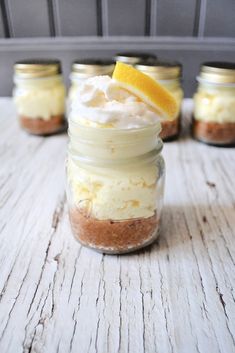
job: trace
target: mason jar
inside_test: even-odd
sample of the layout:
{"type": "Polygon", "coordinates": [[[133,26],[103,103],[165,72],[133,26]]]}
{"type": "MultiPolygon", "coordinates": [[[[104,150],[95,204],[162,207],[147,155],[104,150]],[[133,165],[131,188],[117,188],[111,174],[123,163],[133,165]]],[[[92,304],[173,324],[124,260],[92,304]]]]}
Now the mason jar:
{"type": "Polygon", "coordinates": [[[196,93],[194,96],[194,103],[193,136],[198,140],[208,144],[223,146],[235,145],[235,63],[219,62],[207,62],[202,64],[200,74],[197,78],[198,84],[198,88],[196,93]]]}
{"type": "Polygon", "coordinates": [[[68,105],[70,109],[73,100],[77,93],[78,88],[83,81],[89,78],[94,76],[107,75],[111,77],[114,69],[115,64],[114,61],[106,59],[83,59],[81,60],[77,60],[73,62],[72,67],[72,71],[70,75],[71,86],[70,86],[68,94],[68,105]]]}
{"type": "Polygon", "coordinates": [[[58,132],[65,128],[65,88],[62,77],[60,61],[48,59],[38,59],[32,60],[30,59],[16,62],[14,66],[14,83],[13,96],[20,124],[23,129],[30,133],[38,135],[46,135],[58,132]]]}
{"type": "Polygon", "coordinates": [[[125,63],[130,65],[134,65],[144,60],[144,61],[155,60],[157,59],[156,55],[152,54],[153,53],[135,52],[123,52],[119,53],[114,56],[114,60],[117,61],[125,63]]]}
{"type": "Polygon", "coordinates": [[[129,129],[120,129],[114,128],[104,129],[81,125],[69,118],[69,141],[67,165],[67,195],[71,228],[76,239],[83,245],[104,253],[119,254],[133,251],[146,246],[153,242],[158,237],[163,200],[165,169],[161,152],[163,144],[159,137],[160,129],[160,123],[143,128],[129,129]]]}
{"type": "Polygon", "coordinates": [[[164,141],[169,141],[177,138],[179,134],[180,130],[181,110],[183,95],[184,97],[183,90],[181,85],[182,71],[182,66],[180,63],[176,62],[150,60],[149,62],[141,62],[135,66],[137,69],[151,77],[157,81],[171,93],[174,97],[177,103],[178,108],[175,117],[172,121],[162,121],[162,130],[160,136],[164,141]]]}

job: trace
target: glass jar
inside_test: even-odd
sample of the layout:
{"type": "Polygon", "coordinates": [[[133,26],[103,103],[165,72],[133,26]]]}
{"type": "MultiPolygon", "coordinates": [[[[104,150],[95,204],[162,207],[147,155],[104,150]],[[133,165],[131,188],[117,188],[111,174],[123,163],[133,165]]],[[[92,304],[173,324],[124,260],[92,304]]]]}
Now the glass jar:
{"type": "Polygon", "coordinates": [[[174,139],[178,137],[180,131],[181,109],[182,102],[183,96],[183,90],[181,86],[182,69],[182,65],[177,62],[172,62],[152,60],[148,62],[141,62],[135,66],[137,69],[151,77],[156,80],[164,87],[175,97],[178,107],[178,109],[174,120],[170,121],[162,121],[162,130],[160,136],[164,141],[169,141],[174,139]]]}
{"type": "Polygon", "coordinates": [[[21,127],[28,132],[37,135],[46,135],[58,132],[65,129],[65,87],[63,83],[61,72],[61,66],[60,61],[56,60],[39,59],[33,60],[30,59],[17,62],[14,66],[14,85],[13,96],[17,111],[21,127]]]}
{"type": "Polygon", "coordinates": [[[208,62],[201,65],[201,71],[199,77],[197,77],[198,83],[198,88],[196,93],[194,96],[194,104],[195,102],[193,125],[193,136],[198,140],[212,145],[225,146],[235,145],[235,63],[217,62],[208,62]]]}
{"type": "Polygon", "coordinates": [[[70,222],[74,236],[81,244],[101,252],[115,254],[130,252],[146,246],[154,241],[158,235],[163,198],[165,169],[163,159],[160,153],[162,148],[162,141],[157,137],[161,128],[159,123],[145,128],[133,129],[128,130],[91,127],[81,125],[69,119],[69,142],[67,166],[67,196],[69,207],[70,222]]]}
{"type": "Polygon", "coordinates": [[[68,94],[68,101],[69,111],[71,106],[71,105],[75,96],[76,96],[78,87],[84,80],[94,76],[105,75],[112,76],[115,64],[112,60],[98,59],[85,59],[81,60],[77,60],[73,62],[72,67],[72,71],[70,76],[71,84],[68,94]]]}
{"type": "Polygon", "coordinates": [[[157,59],[156,55],[148,53],[138,52],[121,52],[123,53],[118,53],[114,58],[115,61],[117,61],[125,63],[130,65],[134,65],[144,60],[144,61],[155,60],[157,59]]]}

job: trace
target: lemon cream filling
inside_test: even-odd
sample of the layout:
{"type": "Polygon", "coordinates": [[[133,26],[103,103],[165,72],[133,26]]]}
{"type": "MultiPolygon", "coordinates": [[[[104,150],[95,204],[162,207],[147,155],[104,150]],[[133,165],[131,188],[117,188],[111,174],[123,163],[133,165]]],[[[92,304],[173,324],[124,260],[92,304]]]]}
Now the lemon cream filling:
{"type": "Polygon", "coordinates": [[[156,186],[156,182],[158,175],[158,170],[157,166],[153,164],[144,166],[140,169],[131,167],[123,169],[114,168],[106,174],[103,168],[93,167],[87,167],[85,168],[78,164],[76,164],[70,159],[67,166],[68,180],[70,185],[71,195],[71,203],[79,210],[84,211],[89,215],[97,219],[104,220],[102,219],[121,220],[143,217],[150,217],[154,215],[156,208],[157,193],[162,194],[161,185],[156,186]]]}
{"type": "Polygon", "coordinates": [[[229,123],[235,123],[235,87],[219,88],[214,88],[202,88],[195,94],[194,99],[195,106],[194,113],[195,119],[206,122],[229,123]]]}
{"type": "Polygon", "coordinates": [[[15,89],[14,94],[14,99],[17,109],[19,115],[34,119],[39,118],[46,120],[50,120],[51,116],[63,115],[65,110],[65,90],[60,76],[56,76],[53,78],[40,78],[34,79],[22,80],[15,78],[16,83],[20,80],[20,88],[15,89]]]}

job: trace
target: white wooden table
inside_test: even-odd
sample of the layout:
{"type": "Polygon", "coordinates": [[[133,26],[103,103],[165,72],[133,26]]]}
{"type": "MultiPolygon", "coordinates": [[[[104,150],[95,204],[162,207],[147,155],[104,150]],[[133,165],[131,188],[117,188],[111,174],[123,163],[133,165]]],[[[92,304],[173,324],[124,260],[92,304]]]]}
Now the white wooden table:
{"type": "MultiPolygon", "coordinates": [[[[194,141],[185,134],[179,141],[165,144],[164,155],[167,167],[166,189],[162,231],[158,242],[150,248],[132,255],[116,256],[102,255],[82,247],[72,237],[69,225],[64,183],[66,147],[67,139],[65,134],[47,138],[29,136],[18,128],[11,100],[0,99],[0,294],[0,353],[70,353],[126,353],[154,353],[230,353],[235,352],[235,238],[235,150],[207,146],[194,141]]],[[[190,115],[191,101],[186,101],[184,107],[184,120],[190,115]]]]}

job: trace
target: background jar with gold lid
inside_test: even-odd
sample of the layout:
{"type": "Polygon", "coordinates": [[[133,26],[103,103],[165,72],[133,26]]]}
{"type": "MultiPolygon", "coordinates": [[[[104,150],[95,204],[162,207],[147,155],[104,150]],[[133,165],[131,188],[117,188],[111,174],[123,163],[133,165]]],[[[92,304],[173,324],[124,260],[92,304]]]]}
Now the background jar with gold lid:
{"type": "Polygon", "coordinates": [[[77,60],[73,62],[72,67],[72,71],[70,75],[71,85],[68,94],[68,99],[69,111],[73,100],[77,93],[77,90],[81,82],[88,78],[95,76],[105,75],[112,76],[113,71],[115,66],[114,61],[106,59],[84,59],[80,60],[77,60]]]}
{"type": "Polygon", "coordinates": [[[202,64],[200,74],[197,78],[198,84],[198,88],[194,98],[195,107],[194,109],[193,132],[194,137],[199,140],[206,143],[216,145],[235,145],[235,63],[221,62],[207,62],[202,64]]]}
{"type": "Polygon", "coordinates": [[[65,88],[61,73],[61,65],[59,60],[43,59],[31,59],[20,61],[15,63],[14,68],[14,85],[13,96],[17,111],[21,127],[30,133],[38,135],[46,135],[54,133],[64,129],[65,125],[65,88]]]}
{"type": "Polygon", "coordinates": [[[114,58],[115,61],[123,62],[123,63],[131,65],[134,65],[142,61],[156,60],[157,59],[156,55],[148,53],[140,52],[121,52],[123,53],[118,53],[114,58]]]}
{"type": "Polygon", "coordinates": [[[182,69],[182,65],[177,62],[173,62],[153,60],[146,61],[148,62],[143,61],[136,65],[136,68],[156,80],[164,87],[175,97],[178,107],[177,113],[174,120],[170,121],[162,121],[162,130],[160,136],[164,141],[169,141],[174,139],[178,137],[180,130],[180,123],[181,107],[183,96],[183,90],[181,86],[182,69]]]}

